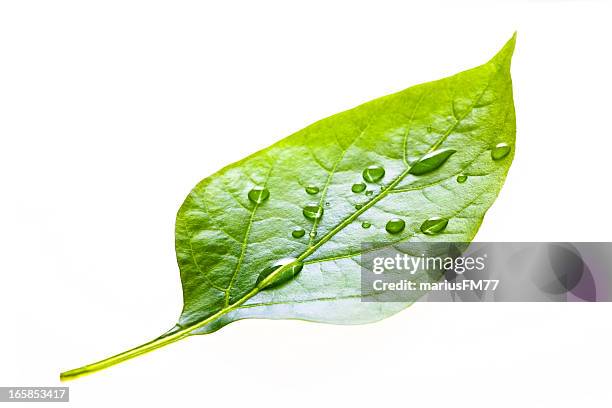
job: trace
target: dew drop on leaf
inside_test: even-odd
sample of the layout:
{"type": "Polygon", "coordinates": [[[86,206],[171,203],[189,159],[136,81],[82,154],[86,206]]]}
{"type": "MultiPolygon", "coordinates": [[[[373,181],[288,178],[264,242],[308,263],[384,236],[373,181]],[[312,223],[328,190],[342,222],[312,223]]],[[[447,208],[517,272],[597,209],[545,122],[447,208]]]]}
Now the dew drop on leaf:
{"type": "Polygon", "coordinates": [[[364,221],[363,223],[362,221],[362,225],[361,223],[362,228],[366,229],[371,227],[371,223],[366,221],[364,221]]]}
{"type": "Polygon", "coordinates": [[[317,232],[316,231],[312,231],[309,233],[309,237],[311,238],[315,238],[317,234],[317,232]]]}
{"type": "Polygon", "coordinates": [[[308,205],[303,208],[303,213],[304,217],[308,219],[313,221],[318,219],[322,217],[323,215],[324,210],[321,206],[315,205],[308,205]]]}
{"type": "Polygon", "coordinates": [[[367,190],[369,191],[366,191],[365,195],[367,196],[371,196],[373,195],[373,191],[371,190],[367,190]]]}
{"type": "Polygon", "coordinates": [[[269,190],[263,187],[255,187],[249,191],[248,196],[249,200],[254,203],[258,204],[262,203],[268,199],[270,195],[269,190]]]}
{"type": "Polygon", "coordinates": [[[468,177],[465,175],[462,174],[457,176],[456,181],[459,183],[465,183],[467,181],[468,177]]]}
{"type": "Polygon", "coordinates": [[[446,228],[448,223],[448,219],[440,217],[431,217],[422,223],[420,229],[424,234],[431,235],[435,235],[440,233],[446,228]]]}
{"type": "Polygon", "coordinates": [[[433,130],[431,126],[428,126],[427,128],[427,132],[429,133],[433,132],[431,131],[433,130]]]}
{"type": "Polygon", "coordinates": [[[385,171],[383,167],[376,165],[372,165],[363,170],[362,176],[365,181],[370,183],[374,183],[380,181],[384,176],[385,175],[385,171]]]}
{"type": "Polygon", "coordinates": [[[397,234],[403,231],[405,227],[405,221],[401,219],[397,218],[396,218],[389,220],[386,225],[386,231],[392,234],[397,234]]]}
{"type": "Polygon", "coordinates": [[[295,238],[300,238],[304,236],[305,234],[305,230],[301,228],[297,228],[292,231],[292,237],[295,238]]]}
{"type": "Polygon", "coordinates": [[[511,151],[511,147],[506,143],[498,143],[491,151],[491,156],[493,160],[500,160],[507,156],[510,152],[511,151]]]}
{"type": "Polygon", "coordinates": [[[352,185],[351,191],[354,193],[359,193],[363,192],[366,188],[366,184],[362,183],[357,183],[352,185]]]}
{"type": "Polygon", "coordinates": [[[265,290],[280,286],[291,280],[300,273],[303,267],[303,264],[299,262],[294,258],[285,258],[276,262],[271,266],[263,270],[259,275],[255,284],[261,289],[265,289],[265,290]],[[285,266],[281,272],[276,275],[269,281],[263,284],[264,280],[273,273],[285,266]]]}
{"type": "Polygon", "coordinates": [[[320,190],[319,187],[313,185],[309,185],[305,187],[306,194],[307,193],[311,195],[314,195],[318,193],[319,193],[320,190]]]}
{"type": "Polygon", "coordinates": [[[409,173],[415,175],[420,175],[428,173],[437,169],[443,165],[456,150],[450,149],[440,149],[426,154],[414,163],[410,168],[409,173]]]}
{"type": "Polygon", "coordinates": [[[354,208],[358,210],[361,209],[363,206],[363,204],[355,204],[354,208]]]}

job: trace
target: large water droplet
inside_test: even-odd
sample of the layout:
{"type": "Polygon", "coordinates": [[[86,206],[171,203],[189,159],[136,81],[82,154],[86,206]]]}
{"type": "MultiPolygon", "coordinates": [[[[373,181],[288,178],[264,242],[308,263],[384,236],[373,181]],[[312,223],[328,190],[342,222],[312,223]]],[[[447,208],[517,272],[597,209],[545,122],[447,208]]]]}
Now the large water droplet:
{"type": "Polygon", "coordinates": [[[309,185],[305,187],[306,194],[307,193],[313,195],[317,194],[320,190],[319,187],[313,185],[309,185]]]}
{"type": "Polygon", "coordinates": [[[468,176],[461,174],[457,176],[456,181],[459,183],[465,183],[467,181],[468,177],[468,176]]]}
{"type": "Polygon", "coordinates": [[[428,173],[437,169],[441,166],[447,161],[450,156],[456,152],[456,150],[450,149],[440,149],[426,154],[411,166],[409,173],[416,175],[420,175],[428,173]]]}
{"type": "Polygon", "coordinates": [[[385,171],[383,167],[376,165],[372,165],[363,170],[362,176],[365,181],[370,183],[374,183],[380,181],[384,176],[385,175],[385,171]]]}
{"type": "Polygon", "coordinates": [[[292,231],[292,237],[296,238],[300,238],[304,236],[305,234],[305,230],[301,228],[297,228],[292,231]]]}
{"type": "Polygon", "coordinates": [[[366,221],[364,221],[363,223],[362,221],[362,225],[361,223],[362,228],[366,229],[371,227],[371,223],[366,221]]]}
{"type": "Polygon", "coordinates": [[[303,264],[299,262],[294,258],[285,258],[276,262],[271,266],[263,270],[258,277],[256,284],[259,288],[265,290],[280,286],[295,278],[301,271],[303,267],[303,264]],[[278,273],[270,280],[264,283],[263,281],[269,276],[278,270],[280,268],[284,269],[278,273]]]}
{"type": "Polygon", "coordinates": [[[354,193],[359,193],[363,192],[366,188],[366,184],[364,183],[357,183],[352,185],[351,191],[354,193]]]}
{"type": "Polygon", "coordinates": [[[498,143],[491,151],[491,156],[493,160],[500,160],[507,156],[510,153],[511,149],[510,145],[506,143],[498,143]]]}
{"type": "Polygon", "coordinates": [[[303,208],[303,213],[304,217],[308,219],[313,221],[318,219],[322,217],[323,215],[324,210],[321,206],[315,205],[308,205],[303,208]]]}
{"type": "Polygon", "coordinates": [[[420,230],[425,234],[430,235],[434,235],[438,234],[444,230],[447,226],[449,220],[445,218],[439,217],[431,217],[422,223],[420,230]]]}
{"type": "Polygon", "coordinates": [[[270,195],[269,190],[263,187],[255,187],[249,191],[248,196],[249,200],[254,203],[258,204],[262,203],[268,199],[270,195]]]}
{"type": "Polygon", "coordinates": [[[392,234],[397,234],[403,231],[405,227],[405,221],[401,219],[397,218],[396,218],[389,220],[386,225],[386,231],[392,234]]]}

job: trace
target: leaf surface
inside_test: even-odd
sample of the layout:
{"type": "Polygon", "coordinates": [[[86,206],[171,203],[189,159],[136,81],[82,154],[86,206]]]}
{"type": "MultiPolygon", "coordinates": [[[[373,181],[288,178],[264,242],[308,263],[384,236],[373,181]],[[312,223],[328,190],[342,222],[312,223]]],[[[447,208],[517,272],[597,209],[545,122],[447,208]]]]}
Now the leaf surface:
{"type": "Polygon", "coordinates": [[[501,160],[492,160],[491,151],[499,143],[515,146],[515,121],[510,66],[514,43],[514,36],[497,55],[486,64],[444,79],[419,85],[370,102],[320,121],[243,160],[228,166],[200,182],[187,197],[178,214],[176,225],[176,250],[183,284],[184,308],[176,330],[192,327],[225,310],[219,317],[195,329],[191,334],[209,333],[232,321],[247,318],[296,319],[339,324],[357,324],[380,320],[406,307],[408,303],[365,303],[360,301],[360,259],[362,242],[380,243],[443,241],[468,242],[472,240],[486,212],[498,194],[511,164],[514,150],[501,160]],[[262,271],[284,258],[295,258],[305,266],[290,282],[273,289],[253,292],[262,271]],[[352,184],[364,182],[361,172],[369,166],[380,166],[385,170],[383,180],[368,184],[367,192],[356,194],[351,189],[352,184]],[[433,216],[450,220],[443,232],[432,237],[420,231],[421,224],[433,216]],[[391,235],[384,228],[390,218],[402,218],[407,226],[402,233],[391,235]],[[270,196],[259,204],[248,199],[248,192],[255,188],[265,188],[270,196]],[[323,217],[311,220],[304,216],[303,209],[307,205],[323,208],[323,217]],[[291,234],[298,228],[306,231],[303,237],[295,238],[291,234]],[[315,185],[320,191],[312,196],[304,189],[315,185]],[[467,176],[467,182],[457,182],[458,175],[467,176]],[[370,228],[361,227],[363,221],[371,224],[370,228]]]}
{"type": "Polygon", "coordinates": [[[62,373],[60,379],[67,380],[97,371],[192,335],[210,333],[234,321],[247,318],[296,319],[339,324],[359,324],[380,320],[405,308],[409,303],[362,302],[360,290],[362,243],[370,243],[371,248],[400,243],[471,242],[485,215],[501,189],[514,155],[515,123],[510,64],[515,42],[514,36],[496,56],[483,65],[447,78],[419,85],[367,103],[317,122],[269,147],[225,168],[201,181],[190,193],[179,210],[176,222],[176,250],[183,288],[184,307],[178,323],[173,329],[153,341],[95,363],[62,373]],[[393,219],[393,227],[387,231],[387,223],[393,219]]]}

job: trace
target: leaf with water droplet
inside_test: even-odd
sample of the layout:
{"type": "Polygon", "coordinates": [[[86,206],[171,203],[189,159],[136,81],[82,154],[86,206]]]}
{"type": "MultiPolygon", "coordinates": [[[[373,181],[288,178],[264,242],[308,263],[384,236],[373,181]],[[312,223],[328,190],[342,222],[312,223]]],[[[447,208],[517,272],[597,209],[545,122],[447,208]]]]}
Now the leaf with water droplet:
{"type": "Polygon", "coordinates": [[[511,150],[510,144],[503,142],[498,144],[492,149],[491,154],[492,159],[497,161],[507,157],[511,150]]]}
{"type": "Polygon", "coordinates": [[[269,198],[270,195],[269,190],[263,187],[254,187],[249,191],[248,196],[249,200],[254,203],[259,204],[263,203],[265,201],[269,198]]]}
{"type": "Polygon", "coordinates": [[[312,221],[316,220],[322,217],[324,212],[323,208],[317,205],[308,205],[303,208],[303,213],[304,217],[312,221]]]}
{"type": "Polygon", "coordinates": [[[366,188],[367,187],[366,184],[362,183],[357,183],[352,185],[351,191],[354,193],[359,193],[363,192],[366,188]]]}
{"type": "Polygon", "coordinates": [[[304,236],[305,234],[305,230],[302,228],[297,228],[292,231],[292,237],[295,238],[300,238],[304,236]]]}
{"type": "Polygon", "coordinates": [[[429,152],[422,157],[416,162],[412,165],[409,171],[410,174],[418,175],[422,175],[433,171],[439,168],[448,160],[450,156],[457,152],[455,149],[445,148],[429,152]]]}
{"type": "Polygon", "coordinates": [[[306,193],[311,194],[309,195],[314,195],[318,194],[320,190],[319,187],[318,187],[314,185],[308,185],[305,189],[306,193]]]}
{"type": "Polygon", "coordinates": [[[363,170],[362,176],[365,181],[369,183],[375,183],[383,179],[386,170],[382,167],[377,165],[372,165],[363,170]]]}
{"type": "Polygon", "coordinates": [[[276,262],[271,266],[265,269],[260,273],[256,282],[256,286],[261,289],[267,290],[284,285],[295,278],[303,269],[303,264],[294,258],[285,258],[276,262]]]}
{"type": "Polygon", "coordinates": [[[422,223],[420,229],[424,234],[431,235],[435,235],[440,233],[445,230],[448,224],[449,220],[447,218],[437,217],[432,217],[428,219],[422,223]]]}
{"type": "MultiPolygon", "coordinates": [[[[430,233],[442,233],[443,218],[452,228],[452,239],[463,243],[472,240],[485,214],[500,190],[512,161],[511,149],[503,158],[498,153],[500,144],[515,147],[515,118],[510,75],[510,61],[514,44],[514,37],[492,60],[480,66],[453,76],[407,89],[319,121],[273,145],[222,169],[198,183],[182,204],[176,217],[175,245],[183,292],[184,305],[176,327],[153,341],[110,359],[65,373],[64,380],[94,371],[192,335],[211,333],[230,323],[247,318],[294,319],[343,324],[365,323],[380,320],[405,308],[411,302],[361,302],[360,258],[364,236],[381,246],[436,240],[430,233]],[[403,220],[403,230],[396,233],[362,229],[368,225],[386,226],[393,217],[403,220]],[[351,186],[361,176],[377,194],[355,196],[351,186]],[[476,174],[467,187],[455,181],[460,173],[476,174]],[[295,238],[293,234],[305,222],[304,217],[311,221],[301,237],[295,238]],[[287,267],[276,267],[278,259],[295,259],[287,267]]],[[[229,131],[218,137],[242,139],[229,131]]],[[[396,232],[400,223],[393,222],[388,229],[396,232]]],[[[212,142],[206,149],[218,149],[212,142]]]]}
{"type": "Polygon", "coordinates": [[[390,220],[389,220],[386,225],[386,231],[390,233],[391,234],[397,234],[405,230],[405,221],[402,219],[398,218],[394,218],[390,220]]]}

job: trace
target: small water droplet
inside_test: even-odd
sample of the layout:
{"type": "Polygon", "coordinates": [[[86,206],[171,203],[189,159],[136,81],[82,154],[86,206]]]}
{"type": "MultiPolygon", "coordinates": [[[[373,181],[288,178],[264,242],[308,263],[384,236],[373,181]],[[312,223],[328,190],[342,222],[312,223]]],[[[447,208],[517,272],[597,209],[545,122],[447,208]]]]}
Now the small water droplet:
{"type": "Polygon", "coordinates": [[[491,151],[491,156],[493,160],[500,160],[507,156],[510,153],[511,149],[510,145],[506,143],[498,143],[491,151]]]}
{"type": "Polygon", "coordinates": [[[381,180],[385,176],[385,171],[383,167],[376,165],[372,165],[363,170],[362,176],[365,181],[371,183],[375,183],[381,180]]]}
{"type": "Polygon", "coordinates": [[[311,195],[314,195],[320,192],[320,188],[314,185],[309,185],[305,187],[306,194],[307,193],[311,195]]]}
{"type": "Polygon", "coordinates": [[[303,264],[299,262],[294,258],[285,258],[276,262],[271,266],[263,270],[258,277],[256,284],[260,289],[268,289],[280,286],[295,278],[301,271],[303,267],[303,264]],[[285,267],[281,272],[276,275],[269,281],[264,284],[263,281],[274,272],[283,267],[285,267]]]}
{"type": "Polygon", "coordinates": [[[363,208],[363,204],[355,204],[354,208],[358,210],[362,208],[363,208]]]}
{"type": "Polygon", "coordinates": [[[434,235],[438,234],[444,230],[447,226],[449,220],[445,218],[439,217],[431,217],[422,223],[420,230],[425,234],[430,235],[434,235]]]}
{"type": "Polygon", "coordinates": [[[396,218],[389,220],[386,225],[386,231],[392,234],[397,234],[403,231],[405,227],[405,221],[401,219],[397,218],[396,218]]]}
{"type": "Polygon", "coordinates": [[[427,127],[427,132],[430,133],[433,131],[433,128],[430,126],[427,127]]]}
{"type": "Polygon", "coordinates": [[[309,233],[309,237],[311,238],[315,238],[317,234],[317,232],[315,231],[313,231],[309,233]]]}
{"type": "Polygon", "coordinates": [[[371,196],[373,195],[373,191],[371,190],[367,190],[369,191],[366,191],[365,195],[367,196],[371,196]]]}
{"type": "Polygon", "coordinates": [[[330,202],[325,202],[325,206],[330,206],[330,202]]]}
{"type": "Polygon", "coordinates": [[[304,217],[308,219],[313,221],[318,219],[322,217],[324,212],[324,210],[321,206],[315,205],[308,205],[303,208],[303,213],[304,217]]]}
{"type": "Polygon", "coordinates": [[[249,191],[248,196],[249,200],[254,203],[258,204],[262,203],[268,199],[270,195],[269,190],[263,187],[255,187],[249,191]]]}
{"type": "Polygon", "coordinates": [[[305,230],[301,228],[297,228],[292,231],[292,237],[295,238],[300,238],[304,236],[305,234],[305,230]]]}
{"type": "Polygon", "coordinates": [[[354,193],[359,193],[363,192],[366,188],[366,184],[364,183],[357,183],[352,185],[351,191],[354,193]]]}
{"type": "Polygon", "coordinates": [[[467,181],[468,177],[468,176],[461,174],[457,176],[456,181],[459,183],[465,183],[467,181]]]}
{"type": "Polygon", "coordinates": [[[426,154],[414,163],[411,167],[409,171],[410,174],[419,175],[425,174],[435,170],[442,166],[449,158],[452,154],[456,153],[456,150],[450,149],[439,149],[426,154]]]}
{"type": "Polygon", "coordinates": [[[362,222],[361,226],[363,227],[361,228],[367,229],[371,227],[371,223],[366,221],[364,221],[365,222],[362,222]]]}

